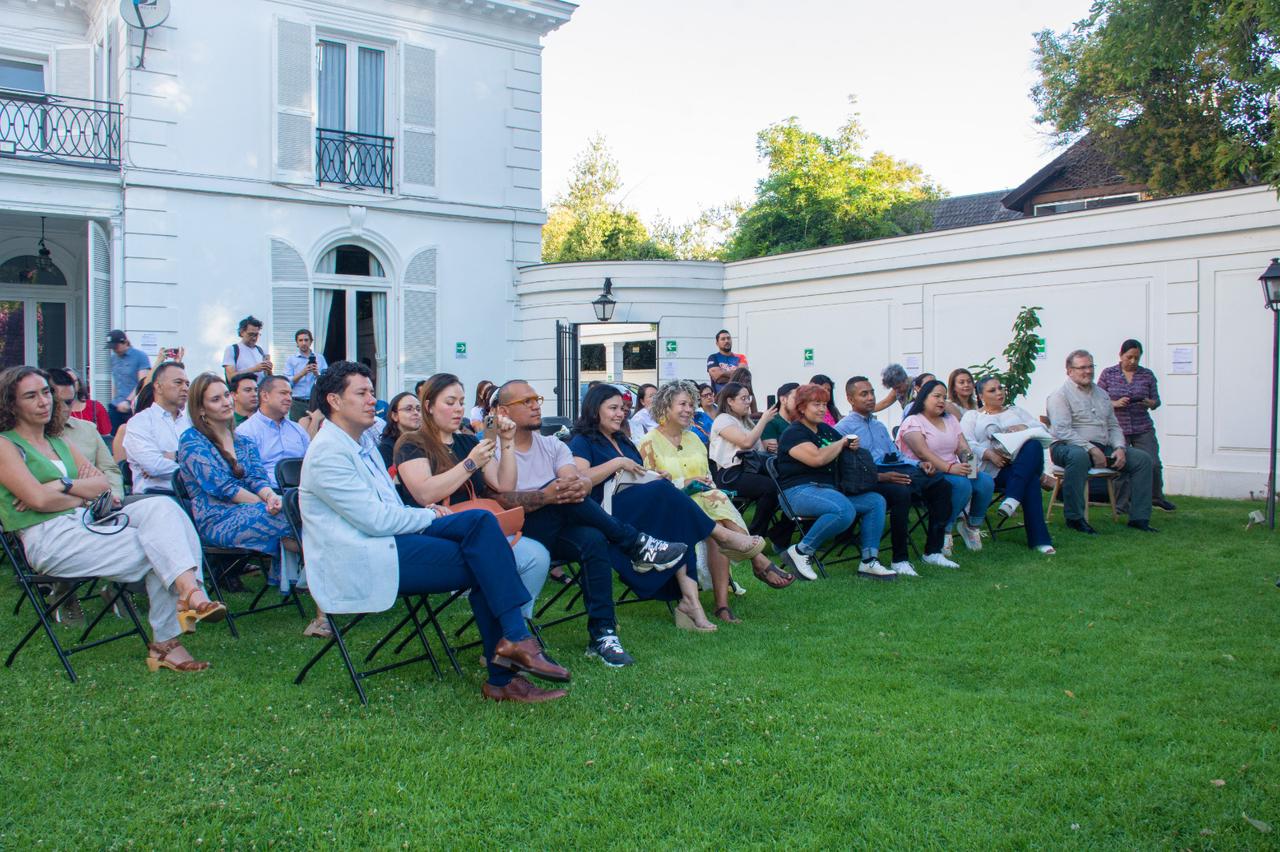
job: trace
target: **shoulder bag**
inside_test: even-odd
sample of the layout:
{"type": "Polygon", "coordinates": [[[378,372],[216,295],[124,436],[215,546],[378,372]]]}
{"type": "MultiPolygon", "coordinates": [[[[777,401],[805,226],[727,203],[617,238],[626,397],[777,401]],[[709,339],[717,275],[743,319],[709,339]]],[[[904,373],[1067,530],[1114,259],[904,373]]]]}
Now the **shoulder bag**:
{"type": "Polygon", "coordinates": [[[488,511],[496,517],[504,535],[508,537],[512,547],[521,539],[525,512],[523,507],[505,508],[494,499],[477,497],[472,483],[469,478],[464,484],[470,499],[445,504],[455,512],[474,510],[488,511]]]}

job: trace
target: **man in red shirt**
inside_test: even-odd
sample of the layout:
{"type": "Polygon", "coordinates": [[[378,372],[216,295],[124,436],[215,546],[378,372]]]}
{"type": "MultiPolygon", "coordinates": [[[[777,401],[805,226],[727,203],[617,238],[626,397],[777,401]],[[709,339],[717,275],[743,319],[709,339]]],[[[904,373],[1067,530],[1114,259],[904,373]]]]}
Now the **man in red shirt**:
{"type": "Polygon", "coordinates": [[[747,366],[747,356],[732,352],[732,339],[729,331],[722,329],[717,333],[716,338],[717,351],[708,356],[707,363],[708,376],[713,389],[717,394],[728,381],[730,376],[734,369],[747,366]]]}

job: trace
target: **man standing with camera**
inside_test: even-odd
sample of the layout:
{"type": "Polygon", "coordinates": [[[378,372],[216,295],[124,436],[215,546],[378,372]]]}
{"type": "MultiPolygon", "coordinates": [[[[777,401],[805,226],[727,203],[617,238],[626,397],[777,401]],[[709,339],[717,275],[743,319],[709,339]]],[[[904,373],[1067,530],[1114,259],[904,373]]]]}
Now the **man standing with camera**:
{"type": "Polygon", "coordinates": [[[294,334],[299,353],[289,357],[286,362],[286,374],[292,386],[292,401],[289,411],[289,420],[298,421],[308,413],[312,389],[319,374],[329,368],[323,356],[312,351],[313,335],[308,329],[300,329],[294,334]]]}

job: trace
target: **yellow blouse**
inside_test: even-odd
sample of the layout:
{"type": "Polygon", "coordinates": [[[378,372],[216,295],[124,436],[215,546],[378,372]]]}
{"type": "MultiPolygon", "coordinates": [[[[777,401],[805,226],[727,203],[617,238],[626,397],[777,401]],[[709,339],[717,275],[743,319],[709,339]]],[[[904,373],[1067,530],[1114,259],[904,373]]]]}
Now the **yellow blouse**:
{"type": "MultiPolygon", "coordinates": [[[[691,480],[710,477],[707,448],[692,431],[684,431],[677,446],[659,430],[653,430],[642,437],[637,446],[646,468],[671,475],[674,485],[682,489],[691,480]]],[[[729,521],[744,529],[747,525],[724,491],[714,489],[689,495],[711,519],[729,521]]]]}

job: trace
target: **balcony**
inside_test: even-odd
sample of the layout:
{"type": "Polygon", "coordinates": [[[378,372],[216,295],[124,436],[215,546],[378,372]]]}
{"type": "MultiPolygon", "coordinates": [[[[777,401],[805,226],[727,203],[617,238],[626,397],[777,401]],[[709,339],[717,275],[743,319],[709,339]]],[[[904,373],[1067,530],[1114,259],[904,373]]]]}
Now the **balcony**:
{"type": "Polygon", "coordinates": [[[391,137],[322,128],[317,130],[317,183],[378,190],[387,193],[392,192],[393,170],[393,141],[391,137]]]}
{"type": "Polygon", "coordinates": [[[14,90],[0,90],[0,158],[29,160],[104,169],[119,169],[121,162],[121,105],[117,103],[14,90]]]}

